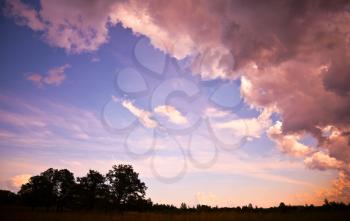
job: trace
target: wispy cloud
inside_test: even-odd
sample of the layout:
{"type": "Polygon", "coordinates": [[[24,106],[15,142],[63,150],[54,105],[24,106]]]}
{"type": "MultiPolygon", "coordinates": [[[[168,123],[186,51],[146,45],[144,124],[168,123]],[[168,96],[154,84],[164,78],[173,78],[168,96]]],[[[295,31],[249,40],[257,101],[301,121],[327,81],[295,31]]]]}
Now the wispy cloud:
{"type": "Polygon", "coordinates": [[[23,99],[1,96],[0,103],[5,103],[19,111],[15,112],[0,108],[0,136],[1,138],[0,145],[4,146],[11,145],[15,145],[25,147],[47,147],[70,146],[90,147],[94,149],[105,147],[110,147],[110,143],[116,143],[120,142],[119,138],[111,136],[103,127],[97,113],[72,106],[62,104],[46,100],[41,100],[40,105],[36,105],[29,103],[23,99]]]}
{"type": "Polygon", "coordinates": [[[162,105],[155,107],[153,111],[148,111],[138,107],[131,101],[127,100],[121,100],[113,96],[112,98],[114,102],[121,102],[122,106],[127,109],[134,115],[135,115],[144,126],[150,128],[154,128],[159,126],[158,121],[154,120],[154,116],[157,114],[166,118],[170,123],[177,124],[184,124],[188,123],[188,121],[186,117],[179,111],[173,106],[169,105],[162,105]]]}
{"type": "Polygon", "coordinates": [[[37,73],[32,73],[26,76],[26,78],[27,80],[32,82],[39,87],[41,87],[44,85],[53,85],[58,86],[62,84],[66,78],[65,72],[66,70],[67,69],[71,67],[68,63],[64,65],[57,67],[55,67],[49,70],[46,75],[42,75],[37,73]]]}
{"type": "Polygon", "coordinates": [[[154,111],[156,113],[166,117],[171,123],[178,124],[184,124],[188,123],[188,121],[186,117],[179,111],[174,107],[169,105],[160,105],[155,108],[154,111]]]}
{"type": "MultiPolygon", "coordinates": [[[[271,110],[266,109],[265,110],[261,112],[259,116],[254,118],[240,118],[236,117],[236,119],[229,119],[223,118],[222,120],[215,122],[214,120],[213,126],[218,129],[224,130],[228,130],[232,131],[233,134],[254,138],[259,138],[266,130],[271,124],[272,122],[270,119],[271,114],[271,110]]],[[[214,112],[214,116],[216,115],[215,114],[219,116],[226,116],[219,112],[214,112]]]]}
{"type": "Polygon", "coordinates": [[[150,112],[137,107],[132,102],[128,100],[124,100],[123,102],[122,100],[122,105],[138,118],[143,125],[149,128],[153,128],[157,127],[158,123],[154,120],[150,117],[152,117],[152,113],[150,112]]]}

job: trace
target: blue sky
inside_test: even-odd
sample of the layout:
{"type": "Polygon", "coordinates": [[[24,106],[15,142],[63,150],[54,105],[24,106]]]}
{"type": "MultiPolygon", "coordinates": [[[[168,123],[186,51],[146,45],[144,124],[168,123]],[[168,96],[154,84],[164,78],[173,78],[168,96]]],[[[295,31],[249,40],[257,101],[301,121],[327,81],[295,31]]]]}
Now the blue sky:
{"type": "MultiPolygon", "coordinates": [[[[290,136],[286,138],[271,135],[267,132],[282,119],[281,115],[267,108],[258,108],[248,103],[242,95],[242,78],[208,78],[194,70],[193,65],[200,54],[192,54],[179,59],[160,49],[156,48],[149,37],[139,34],[119,23],[109,28],[108,40],[92,51],[75,53],[66,50],[44,39],[41,31],[35,31],[25,25],[20,25],[10,16],[1,15],[0,20],[1,33],[0,40],[0,183],[1,187],[16,191],[27,178],[49,168],[67,168],[80,177],[91,168],[104,173],[114,164],[131,163],[149,188],[147,194],[154,202],[178,204],[185,202],[192,206],[198,203],[223,206],[234,206],[252,203],[259,206],[277,205],[281,201],[294,204],[319,203],[314,197],[315,191],[330,187],[337,174],[334,170],[311,170],[305,167],[303,158],[288,155],[278,145],[284,142],[296,142],[302,150],[317,145],[316,140],[310,136],[290,136]]],[[[199,65],[199,71],[206,68],[204,63],[199,65]]]]}

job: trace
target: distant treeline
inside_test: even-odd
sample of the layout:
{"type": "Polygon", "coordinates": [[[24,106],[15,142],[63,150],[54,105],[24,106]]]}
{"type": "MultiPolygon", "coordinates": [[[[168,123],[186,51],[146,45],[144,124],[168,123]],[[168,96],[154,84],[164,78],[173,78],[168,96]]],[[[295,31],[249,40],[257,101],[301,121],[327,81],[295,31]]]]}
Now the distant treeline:
{"type": "Polygon", "coordinates": [[[173,205],[155,204],[149,199],[145,198],[147,188],[145,184],[141,181],[131,165],[114,165],[105,176],[95,170],[91,170],[83,177],[75,178],[72,172],[66,169],[61,170],[50,168],[38,175],[31,177],[27,183],[22,185],[17,194],[6,190],[0,190],[0,206],[28,206],[33,209],[38,208],[43,208],[47,210],[101,210],[110,211],[114,210],[123,211],[160,211],[164,212],[179,211],[184,211],[188,212],[195,211],[238,211],[249,212],[272,211],[288,212],[291,211],[316,211],[339,210],[350,210],[350,204],[345,204],[341,202],[330,202],[326,199],[322,206],[304,205],[306,206],[294,206],[286,205],[282,202],[278,207],[264,208],[255,207],[251,204],[241,207],[213,207],[206,205],[198,205],[194,207],[189,207],[183,202],[179,208],[173,205]]]}

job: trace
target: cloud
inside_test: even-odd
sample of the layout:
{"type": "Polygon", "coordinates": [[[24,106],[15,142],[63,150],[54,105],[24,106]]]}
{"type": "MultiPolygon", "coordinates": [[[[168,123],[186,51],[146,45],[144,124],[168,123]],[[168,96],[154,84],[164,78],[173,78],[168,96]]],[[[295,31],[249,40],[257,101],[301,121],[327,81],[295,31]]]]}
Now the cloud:
{"type": "Polygon", "coordinates": [[[18,1],[7,3],[8,14],[34,30],[43,32],[44,39],[54,46],[64,48],[67,52],[77,53],[96,50],[104,43],[108,41],[108,27],[121,23],[124,27],[129,28],[135,33],[147,36],[155,47],[179,59],[188,56],[193,58],[192,71],[199,74],[204,78],[241,78],[242,82],[241,89],[245,102],[256,108],[269,108],[273,106],[281,118],[281,123],[270,128],[270,136],[284,152],[299,156],[309,155],[309,148],[301,143],[300,139],[303,134],[310,134],[318,140],[317,148],[321,147],[327,149],[329,156],[346,163],[350,161],[349,145],[350,135],[350,68],[348,62],[350,57],[349,42],[350,3],[346,1],[295,1],[291,0],[277,1],[261,1],[257,0],[243,1],[236,0],[232,1],[165,1],[161,0],[145,1],[130,0],[128,1],[104,1],[87,4],[83,1],[42,1],[39,11],[18,1]],[[331,136],[324,136],[323,130],[331,126],[338,133],[331,136]]]}
{"type": "Polygon", "coordinates": [[[100,58],[95,56],[96,57],[92,57],[90,61],[93,63],[99,62],[100,60],[100,58]]]}
{"type": "Polygon", "coordinates": [[[23,185],[21,184],[24,184],[28,182],[30,177],[33,175],[27,174],[20,174],[22,175],[17,175],[11,178],[12,184],[13,182],[14,187],[19,188],[23,185]]]}
{"type": "Polygon", "coordinates": [[[331,156],[336,158],[346,163],[350,163],[350,150],[349,146],[350,142],[349,133],[344,131],[349,131],[349,128],[348,128],[344,130],[340,130],[337,128],[333,126],[327,126],[329,127],[322,128],[323,136],[322,138],[324,138],[323,145],[327,147],[329,150],[331,156]]]}
{"type": "Polygon", "coordinates": [[[28,80],[39,86],[43,85],[42,84],[42,80],[44,78],[39,74],[37,73],[33,73],[29,75],[25,78],[28,80]]]}
{"type": "Polygon", "coordinates": [[[324,1],[311,1],[298,2],[285,0],[281,2],[271,1],[267,2],[251,1],[204,1],[199,4],[194,1],[162,3],[162,1],[124,1],[116,9],[116,16],[125,27],[131,28],[134,32],[146,35],[154,46],[178,58],[182,58],[188,55],[194,56],[193,70],[200,73],[204,78],[242,78],[242,94],[246,102],[255,108],[267,108],[274,106],[284,124],[270,128],[270,137],[275,140],[282,150],[295,156],[308,156],[311,148],[299,142],[303,134],[312,134],[318,141],[318,145],[314,148],[321,147],[328,149],[330,156],[345,162],[349,162],[350,95],[350,86],[346,83],[350,80],[348,60],[350,56],[349,45],[349,29],[350,15],[348,2],[338,1],[331,4],[324,1]],[[337,137],[322,137],[322,129],[329,126],[336,128],[340,132],[337,137]]]}
{"type": "Polygon", "coordinates": [[[132,102],[128,100],[124,100],[123,102],[122,100],[122,105],[138,118],[143,125],[149,128],[154,128],[158,125],[156,121],[151,118],[151,113],[145,110],[139,108],[135,106],[132,102]]]}
{"type": "Polygon", "coordinates": [[[44,40],[53,46],[63,48],[69,53],[79,53],[97,50],[102,44],[108,41],[108,27],[110,24],[109,14],[111,13],[112,5],[116,3],[115,1],[90,2],[88,5],[85,1],[77,1],[73,2],[69,1],[62,1],[58,2],[52,1],[40,1],[40,9],[36,10],[32,6],[17,0],[14,1],[8,0],[5,6],[5,14],[15,18],[18,24],[25,25],[34,30],[41,32],[44,40]]]}
{"type": "Polygon", "coordinates": [[[36,31],[43,30],[44,30],[44,26],[45,27],[43,23],[40,19],[37,12],[31,7],[25,4],[24,4],[19,0],[14,0],[12,1],[7,1],[5,13],[9,16],[13,16],[14,17],[17,24],[21,25],[25,25],[36,31]]]}
{"type": "Polygon", "coordinates": [[[0,181],[0,185],[1,189],[4,189],[16,192],[19,190],[22,185],[23,184],[27,183],[32,175],[28,174],[20,174],[9,178],[9,179],[0,181]]]}
{"type": "Polygon", "coordinates": [[[154,111],[156,113],[166,117],[171,123],[178,124],[187,124],[188,122],[187,118],[186,117],[182,115],[182,113],[178,111],[175,107],[168,105],[160,105],[155,108],[154,111]]]}
{"type": "Polygon", "coordinates": [[[65,70],[71,66],[69,64],[65,64],[65,65],[58,67],[53,68],[48,71],[48,75],[47,76],[43,78],[43,80],[46,84],[50,85],[52,84],[57,86],[61,84],[65,79],[66,77],[64,73],[65,70]]]}
{"type": "Polygon", "coordinates": [[[86,148],[90,148],[91,151],[109,148],[111,143],[119,143],[120,139],[109,134],[104,128],[97,113],[85,110],[79,108],[45,100],[37,100],[38,104],[29,103],[25,100],[10,96],[6,96],[0,95],[0,105],[7,106],[19,111],[14,112],[4,108],[0,108],[0,123],[2,126],[0,129],[0,146],[18,146],[26,148],[50,148],[74,146],[78,149],[82,147],[86,148]]]}
{"type": "Polygon", "coordinates": [[[262,111],[258,117],[252,118],[240,118],[236,116],[231,114],[231,116],[225,112],[213,109],[214,108],[210,108],[205,112],[213,118],[210,122],[213,127],[214,131],[223,131],[221,132],[229,131],[231,135],[231,139],[233,139],[232,134],[233,134],[239,137],[259,138],[270,126],[272,122],[270,118],[272,112],[271,109],[266,109],[262,111]]]}
{"type": "Polygon", "coordinates": [[[65,71],[66,69],[72,67],[68,64],[66,64],[61,66],[52,68],[48,71],[47,75],[41,75],[37,73],[33,73],[28,75],[26,78],[27,80],[32,82],[39,87],[41,87],[44,85],[53,85],[58,86],[62,84],[66,78],[65,71]]]}
{"type": "Polygon", "coordinates": [[[312,169],[326,170],[327,169],[340,169],[342,166],[342,162],[337,160],[336,158],[331,157],[327,154],[323,152],[317,152],[312,155],[313,156],[307,157],[304,161],[306,166],[312,169]]]}
{"type": "Polygon", "coordinates": [[[303,157],[308,155],[311,151],[310,147],[307,146],[299,142],[300,138],[300,136],[296,134],[292,134],[286,135],[282,133],[282,122],[278,121],[276,123],[267,130],[267,133],[270,138],[276,142],[281,151],[297,157],[303,157]]]}
{"type": "Polygon", "coordinates": [[[206,107],[203,117],[207,117],[220,118],[227,116],[231,113],[228,111],[219,110],[219,109],[212,107],[208,107],[207,109],[206,107]]]}
{"type": "Polygon", "coordinates": [[[338,176],[331,184],[330,188],[322,188],[315,191],[314,198],[315,198],[322,202],[324,199],[328,199],[330,201],[336,201],[347,202],[350,196],[350,181],[349,174],[343,171],[339,171],[338,176]]]}
{"type": "MultiPolygon", "coordinates": [[[[188,121],[186,117],[174,107],[169,105],[162,105],[155,107],[153,112],[150,112],[146,110],[144,110],[134,105],[132,101],[126,100],[122,100],[124,101],[121,101],[122,106],[129,110],[129,111],[137,117],[143,125],[149,128],[154,128],[158,126],[159,126],[156,120],[152,119],[155,114],[158,114],[167,118],[171,123],[178,124],[184,124],[188,123],[188,121]]],[[[115,97],[111,97],[115,102],[119,102],[119,99],[115,97]]]]}

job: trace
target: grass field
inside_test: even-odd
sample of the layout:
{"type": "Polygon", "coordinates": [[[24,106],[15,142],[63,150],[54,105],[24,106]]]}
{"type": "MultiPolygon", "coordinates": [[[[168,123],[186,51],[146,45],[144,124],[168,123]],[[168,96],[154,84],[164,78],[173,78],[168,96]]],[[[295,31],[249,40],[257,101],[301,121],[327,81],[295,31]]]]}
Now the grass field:
{"type": "Polygon", "coordinates": [[[29,209],[15,208],[1,208],[0,220],[5,221],[25,221],[29,220],[38,221],[112,221],[116,220],[127,221],[149,221],[153,220],[158,221],[178,221],[183,220],[188,221],[197,220],[202,221],[217,220],[232,221],[230,220],[245,221],[259,220],[266,221],[264,220],[295,221],[303,221],[318,220],[316,221],[329,220],[340,221],[349,219],[350,215],[350,211],[306,212],[288,212],[284,213],[280,212],[249,212],[245,213],[235,212],[171,212],[167,213],[155,212],[126,212],[122,214],[115,212],[104,213],[102,212],[67,212],[43,211],[39,210],[33,211],[29,209]]]}

